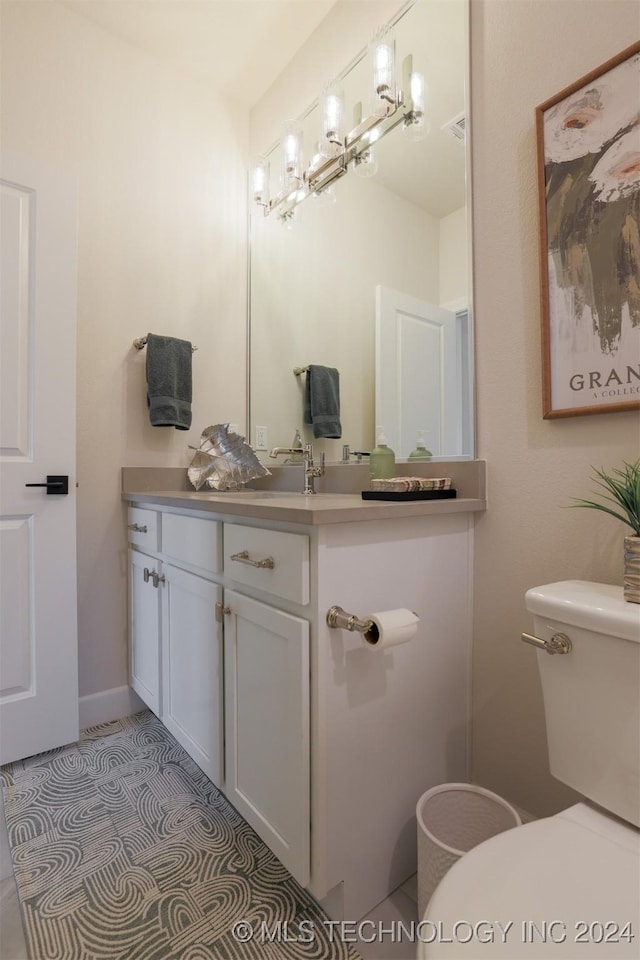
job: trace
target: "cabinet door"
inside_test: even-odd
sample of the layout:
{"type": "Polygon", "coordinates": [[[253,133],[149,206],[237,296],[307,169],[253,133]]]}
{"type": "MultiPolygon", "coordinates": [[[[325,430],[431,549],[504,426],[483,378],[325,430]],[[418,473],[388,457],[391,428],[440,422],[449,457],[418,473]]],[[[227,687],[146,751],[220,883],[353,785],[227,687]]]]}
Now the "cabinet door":
{"type": "Polygon", "coordinates": [[[225,619],[226,793],[229,799],[300,883],[305,886],[309,879],[310,842],[309,669],[309,625],[307,621],[229,590],[225,594],[225,604],[230,610],[225,619]]]}
{"type": "Polygon", "coordinates": [[[224,773],[223,758],[223,700],[222,627],[216,620],[215,604],[221,597],[221,586],[165,563],[163,593],[163,705],[162,720],[173,735],[211,780],[217,785],[221,785],[224,773]]]}
{"type": "Polygon", "coordinates": [[[161,711],[160,692],[160,653],[160,593],[150,575],[152,571],[159,572],[161,566],[156,558],[134,550],[129,550],[129,643],[130,685],[150,709],[159,716],[161,711]]]}

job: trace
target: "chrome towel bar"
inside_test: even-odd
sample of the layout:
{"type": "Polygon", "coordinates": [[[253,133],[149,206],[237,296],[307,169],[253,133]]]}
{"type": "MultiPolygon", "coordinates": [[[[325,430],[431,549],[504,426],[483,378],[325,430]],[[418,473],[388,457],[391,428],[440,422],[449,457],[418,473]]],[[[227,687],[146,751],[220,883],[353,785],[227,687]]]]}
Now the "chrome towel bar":
{"type": "MultiPolygon", "coordinates": [[[[133,345],[137,350],[141,350],[145,348],[147,343],[147,337],[137,338],[133,340],[133,345]]],[[[198,348],[196,345],[192,345],[192,353],[198,350],[198,348]]]]}

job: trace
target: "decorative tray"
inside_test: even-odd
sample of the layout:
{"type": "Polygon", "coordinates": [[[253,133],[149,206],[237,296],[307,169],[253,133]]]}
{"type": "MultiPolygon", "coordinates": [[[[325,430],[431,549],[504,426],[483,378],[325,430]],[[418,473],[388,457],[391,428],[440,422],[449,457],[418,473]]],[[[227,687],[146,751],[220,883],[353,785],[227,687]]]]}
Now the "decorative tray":
{"type": "Polygon", "coordinates": [[[456,497],[457,493],[456,489],[443,489],[439,490],[397,491],[361,491],[362,500],[401,501],[432,500],[448,499],[452,499],[456,497]]]}

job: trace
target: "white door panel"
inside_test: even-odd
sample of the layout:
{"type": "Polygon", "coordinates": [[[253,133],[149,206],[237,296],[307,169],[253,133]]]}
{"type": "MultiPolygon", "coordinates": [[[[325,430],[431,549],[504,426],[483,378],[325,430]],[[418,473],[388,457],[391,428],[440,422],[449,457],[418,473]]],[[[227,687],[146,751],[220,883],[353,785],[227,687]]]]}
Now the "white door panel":
{"type": "Polygon", "coordinates": [[[77,740],[78,725],[75,506],[75,363],[77,210],[75,183],[28,159],[3,151],[1,161],[0,390],[0,764],[77,740]],[[25,484],[44,483],[48,475],[69,475],[69,494],[63,495],[25,484]]]}

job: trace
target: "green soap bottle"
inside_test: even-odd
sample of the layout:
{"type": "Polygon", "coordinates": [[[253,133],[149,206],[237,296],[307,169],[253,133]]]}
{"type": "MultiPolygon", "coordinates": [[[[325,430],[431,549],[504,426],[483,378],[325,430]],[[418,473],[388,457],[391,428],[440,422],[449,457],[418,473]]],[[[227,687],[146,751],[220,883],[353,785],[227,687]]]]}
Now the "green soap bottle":
{"type": "Polygon", "coordinates": [[[388,442],[384,432],[384,427],[376,427],[377,439],[376,447],[370,452],[370,479],[388,479],[394,477],[395,473],[395,455],[393,450],[388,446],[388,442]]]}
{"type": "Polygon", "coordinates": [[[432,457],[431,451],[426,448],[424,437],[424,431],[418,431],[418,437],[416,443],[416,447],[409,455],[409,460],[426,460],[432,457]]]}

